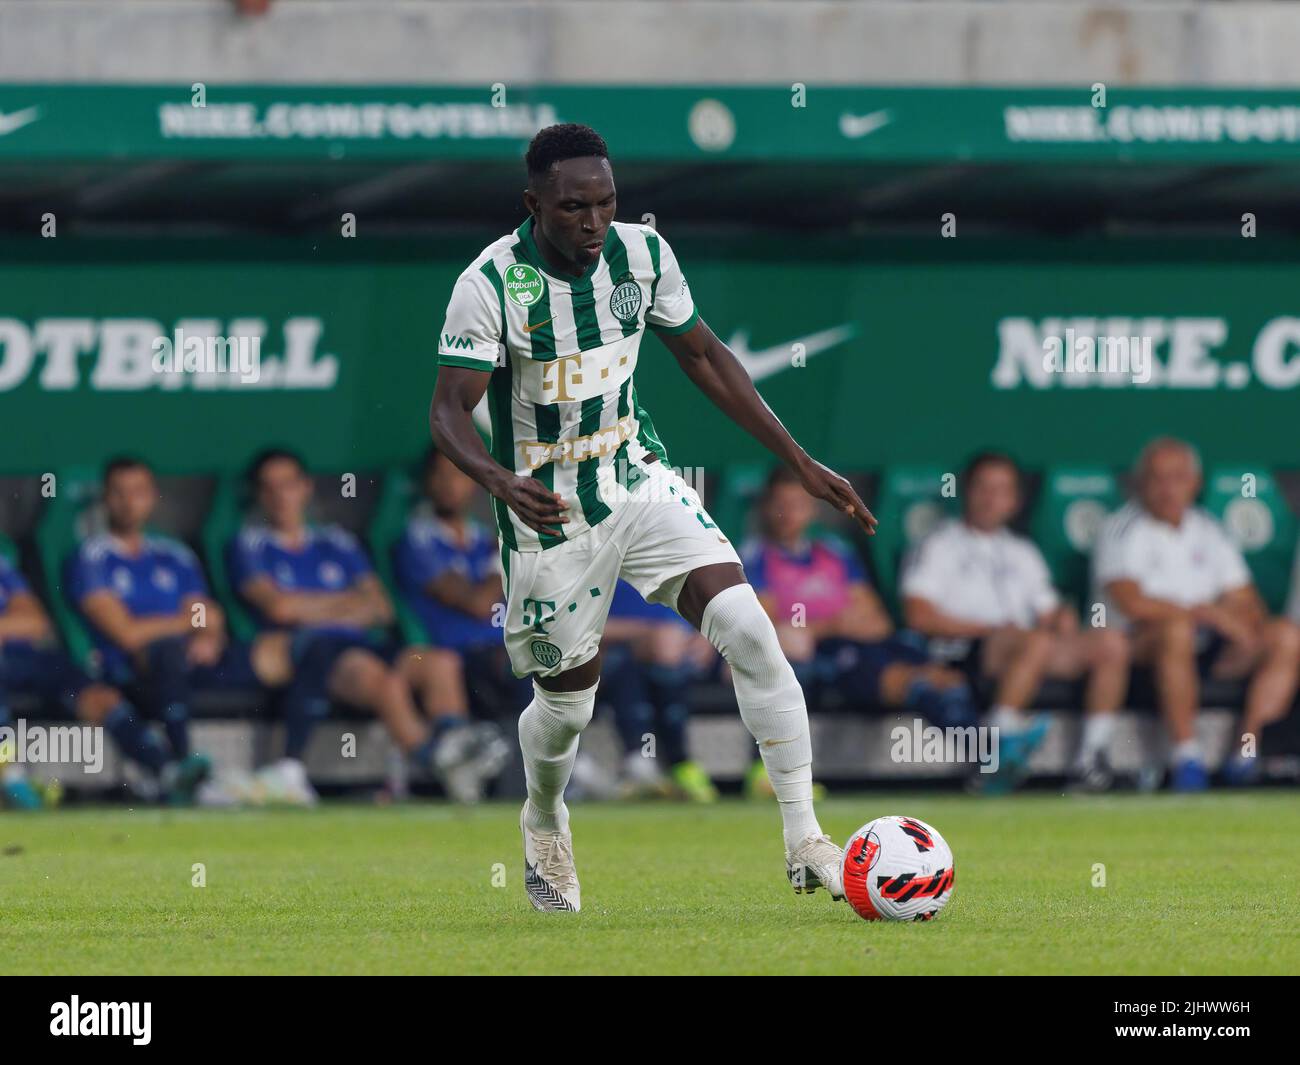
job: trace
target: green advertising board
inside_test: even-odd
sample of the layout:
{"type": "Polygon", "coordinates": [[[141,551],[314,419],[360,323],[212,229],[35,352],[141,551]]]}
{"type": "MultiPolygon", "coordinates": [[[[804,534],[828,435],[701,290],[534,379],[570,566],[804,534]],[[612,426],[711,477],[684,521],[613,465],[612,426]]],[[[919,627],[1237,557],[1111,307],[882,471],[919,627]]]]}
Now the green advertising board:
{"type": "MultiPolygon", "coordinates": [[[[1182,433],[1201,444],[1210,460],[1300,468],[1297,421],[1300,405],[1300,272],[1295,248],[1251,241],[1074,245],[967,240],[858,245],[846,240],[792,247],[772,238],[725,241],[665,233],[682,260],[704,320],[741,355],[769,402],[807,448],[831,463],[862,469],[906,462],[951,465],[978,445],[1007,447],[1030,464],[1121,465],[1154,433],[1182,433]]],[[[0,438],[8,471],[39,471],[137,450],[172,471],[236,469],[258,447],[277,440],[302,449],[321,469],[371,468],[412,458],[425,444],[436,336],[454,277],[494,233],[457,241],[270,243],[48,241],[0,249],[0,438]],[[176,373],[157,354],[164,339],[181,352],[192,337],[257,341],[258,379],[241,382],[239,373],[176,373]]],[[[660,342],[647,337],[638,370],[638,388],[676,464],[710,466],[756,458],[761,450],[698,396],[660,342]]]]}
{"type": "Polygon", "coordinates": [[[815,83],[766,86],[436,86],[60,85],[0,84],[0,160],[102,161],[131,159],[288,160],[517,159],[531,134],[554,122],[581,121],[604,131],[614,155],[625,160],[815,160],[1009,162],[1200,162],[1214,165],[1300,159],[1300,93],[1287,90],[1211,88],[1076,88],[819,86],[815,83]]]}

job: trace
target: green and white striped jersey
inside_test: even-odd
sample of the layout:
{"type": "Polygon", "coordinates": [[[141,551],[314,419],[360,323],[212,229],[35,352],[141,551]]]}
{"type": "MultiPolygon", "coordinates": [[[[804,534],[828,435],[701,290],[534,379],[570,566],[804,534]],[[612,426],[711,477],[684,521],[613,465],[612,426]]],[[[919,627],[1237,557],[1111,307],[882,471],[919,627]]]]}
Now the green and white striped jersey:
{"type": "Polygon", "coordinates": [[[645,326],[667,334],[691,330],[698,318],[687,283],[668,243],[649,226],[614,222],[608,230],[600,258],[579,278],[549,275],[533,237],[531,216],[519,229],[489,245],[459,277],[453,289],[439,343],[439,364],[490,371],[488,393],[494,459],[518,475],[535,477],[565,500],[568,520],[562,537],[542,536],[525,526],[500,500],[494,501],[502,544],[520,551],[542,550],[577,536],[606,518],[618,504],[617,472],[653,453],[666,465],[667,455],[637,397],[633,376],[645,326]]]}

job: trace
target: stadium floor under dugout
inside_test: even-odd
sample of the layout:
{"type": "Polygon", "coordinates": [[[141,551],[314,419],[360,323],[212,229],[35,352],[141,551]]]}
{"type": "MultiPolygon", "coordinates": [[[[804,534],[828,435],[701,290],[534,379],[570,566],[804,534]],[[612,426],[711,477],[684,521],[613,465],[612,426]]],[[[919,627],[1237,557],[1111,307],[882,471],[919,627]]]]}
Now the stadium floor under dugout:
{"type": "Polygon", "coordinates": [[[4,971],[17,974],[572,973],[1103,973],[1208,974],[1280,973],[1300,971],[1300,806],[1291,794],[1263,793],[1088,798],[1035,795],[983,801],[913,792],[838,797],[819,806],[823,827],[839,841],[877,815],[904,813],[938,827],[955,851],[954,898],[937,920],[922,924],[867,924],[825,895],[795,896],[786,883],[775,804],[725,801],[715,806],[585,804],[572,810],[584,905],[580,915],[535,915],[524,897],[517,804],[496,803],[470,809],[420,803],[382,807],[332,803],[310,811],[61,810],[27,816],[0,814],[0,894],[6,905],[4,971]]]}

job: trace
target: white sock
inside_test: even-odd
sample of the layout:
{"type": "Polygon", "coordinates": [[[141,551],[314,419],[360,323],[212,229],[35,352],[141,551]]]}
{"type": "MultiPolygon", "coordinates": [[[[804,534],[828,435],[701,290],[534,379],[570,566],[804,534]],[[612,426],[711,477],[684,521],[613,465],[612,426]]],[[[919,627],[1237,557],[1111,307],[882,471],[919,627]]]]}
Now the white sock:
{"type": "Polygon", "coordinates": [[[578,736],[592,717],[598,684],[582,691],[561,693],[547,691],[534,681],[534,699],[519,717],[519,734],[527,783],[528,799],[525,805],[524,821],[535,832],[568,831],[568,812],[563,802],[563,794],[571,775],[578,748],[578,736]]]}
{"type": "Polygon", "coordinates": [[[1078,760],[1080,766],[1086,766],[1096,759],[1098,755],[1108,754],[1116,722],[1116,715],[1112,713],[1089,713],[1085,718],[1078,760]]]}
{"type": "Polygon", "coordinates": [[[1175,745],[1172,752],[1172,760],[1174,764],[1189,760],[1202,761],[1202,756],[1199,741],[1194,738],[1182,741],[1175,745]]]}
{"type": "Polygon", "coordinates": [[[811,745],[805,699],[792,668],[781,651],[774,627],[748,583],[728,587],[713,598],[703,612],[700,629],[729,664],[742,721],[755,739],[781,811],[785,844],[788,852],[809,836],[822,834],[812,804],[811,745]]]}

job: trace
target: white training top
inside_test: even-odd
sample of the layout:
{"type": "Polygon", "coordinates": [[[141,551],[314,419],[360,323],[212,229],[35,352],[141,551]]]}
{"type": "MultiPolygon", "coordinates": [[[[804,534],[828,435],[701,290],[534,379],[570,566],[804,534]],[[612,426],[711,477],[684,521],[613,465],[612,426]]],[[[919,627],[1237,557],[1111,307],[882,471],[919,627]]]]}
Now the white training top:
{"type": "Polygon", "coordinates": [[[948,615],[971,623],[994,625],[1013,624],[1024,628],[1032,627],[1042,615],[1056,608],[1060,602],[1041,552],[1031,541],[1004,528],[991,532],[978,531],[962,521],[950,520],[937,527],[918,544],[905,563],[901,584],[902,595],[926,599],[948,615]]]}
{"type": "Polygon", "coordinates": [[[1200,508],[1189,508],[1177,527],[1158,520],[1137,503],[1131,502],[1106,519],[1096,539],[1093,561],[1094,592],[1098,601],[1114,607],[1104,592],[1109,583],[1122,580],[1135,580],[1144,596],[1187,607],[1213,603],[1225,593],[1248,586],[1253,580],[1241,553],[1217,520],[1200,508]]]}

